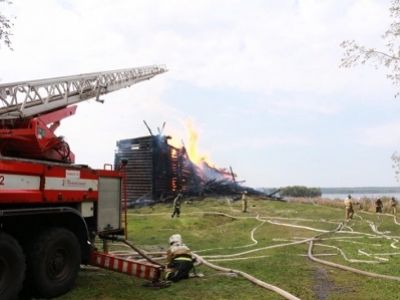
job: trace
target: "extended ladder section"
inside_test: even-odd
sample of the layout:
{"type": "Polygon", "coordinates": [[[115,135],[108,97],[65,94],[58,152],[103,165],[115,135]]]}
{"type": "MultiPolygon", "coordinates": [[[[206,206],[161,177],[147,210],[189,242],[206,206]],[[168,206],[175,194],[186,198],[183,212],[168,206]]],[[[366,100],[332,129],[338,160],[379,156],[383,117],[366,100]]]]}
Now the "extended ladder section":
{"type": "Polygon", "coordinates": [[[166,67],[162,65],[149,66],[134,68],[92,73],[38,80],[0,84],[0,119],[5,120],[33,117],[41,114],[59,109],[92,98],[99,100],[100,95],[106,94],[132,85],[151,78],[167,71],[166,67]]]}
{"type": "Polygon", "coordinates": [[[98,101],[100,96],[132,85],[151,78],[167,71],[166,67],[161,65],[150,66],[93,73],[31,81],[0,84],[0,155],[8,156],[70,163],[74,163],[74,155],[70,150],[69,146],[62,137],[56,136],[55,131],[60,125],[60,121],[75,114],[77,103],[94,98],[98,101]]]}

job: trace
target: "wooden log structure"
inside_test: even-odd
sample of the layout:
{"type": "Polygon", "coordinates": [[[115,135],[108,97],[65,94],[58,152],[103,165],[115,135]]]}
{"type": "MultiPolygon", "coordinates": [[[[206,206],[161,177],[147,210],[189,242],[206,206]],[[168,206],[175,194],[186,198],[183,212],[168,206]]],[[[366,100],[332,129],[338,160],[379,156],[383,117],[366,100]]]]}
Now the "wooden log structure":
{"type": "Polygon", "coordinates": [[[126,185],[127,199],[130,206],[139,205],[147,201],[159,202],[172,200],[178,192],[182,192],[186,196],[229,195],[237,195],[246,190],[249,194],[264,195],[263,193],[251,188],[240,185],[231,167],[229,171],[224,169],[218,169],[209,165],[205,161],[199,166],[191,161],[184,146],[179,149],[168,144],[169,136],[151,134],[147,136],[117,141],[117,150],[115,154],[115,166],[119,166],[124,159],[128,162],[125,167],[126,177],[126,185]]]}

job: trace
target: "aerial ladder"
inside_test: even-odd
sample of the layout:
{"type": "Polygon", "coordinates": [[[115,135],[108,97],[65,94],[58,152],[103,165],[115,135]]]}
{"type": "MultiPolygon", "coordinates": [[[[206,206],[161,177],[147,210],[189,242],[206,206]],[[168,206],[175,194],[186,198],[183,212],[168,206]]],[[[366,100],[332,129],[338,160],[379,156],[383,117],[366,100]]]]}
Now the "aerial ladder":
{"type": "Polygon", "coordinates": [[[93,98],[101,102],[100,96],[132,85],[151,78],[166,71],[166,67],[161,65],[150,66],[93,73],[39,80],[0,84],[0,153],[7,156],[30,158],[72,163],[74,162],[74,155],[62,137],[55,135],[55,131],[59,126],[62,119],[75,114],[77,103],[93,98]]]}
{"type": "Polygon", "coordinates": [[[33,297],[52,298],[68,292],[73,286],[81,264],[89,264],[157,282],[160,278],[161,266],[149,258],[144,262],[116,256],[108,252],[106,247],[99,251],[95,246],[95,241],[101,241],[118,240],[128,243],[124,239],[126,229],[123,224],[124,198],[123,166],[112,168],[94,169],[86,165],[74,164],[74,155],[63,138],[55,134],[61,120],[74,114],[78,103],[91,99],[101,101],[100,96],[152,78],[168,70],[163,64],[142,67],[92,73],[39,80],[0,84],[0,299],[16,299],[22,290],[28,290],[33,297]]]}

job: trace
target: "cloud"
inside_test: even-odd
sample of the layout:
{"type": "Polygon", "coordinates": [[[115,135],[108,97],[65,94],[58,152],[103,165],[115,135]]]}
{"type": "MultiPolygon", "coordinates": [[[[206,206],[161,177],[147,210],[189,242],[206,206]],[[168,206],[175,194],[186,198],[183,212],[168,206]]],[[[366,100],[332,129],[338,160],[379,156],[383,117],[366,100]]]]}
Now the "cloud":
{"type": "Polygon", "coordinates": [[[360,138],[359,143],[363,145],[375,147],[385,147],[395,149],[400,143],[400,121],[391,122],[378,125],[361,130],[360,138]]]}
{"type": "Polygon", "coordinates": [[[345,83],[347,75],[343,76],[338,69],[339,42],[348,37],[343,34],[349,30],[354,38],[383,32],[382,19],[387,17],[386,5],[371,0],[353,1],[345,6],[345,1],[313,1],[307,0],[279,2],[249,1],[167,1],[60,1],[39,0],[34,2],[16,3],[18,7],[15,37],[16,41],[15,48],[28,65],[41,63],[41,71],[51,68],[47,73],[54,72],[54,63],[68,71],[75,69],[91,71],[99,69],[99,65],[108,66],[140,64],[166,62],[171,68],[171,78],[187,81],[205,87],[224,87],[268,93],[275,90],[290,89],[299,91],[336,90],[345,83]]]}
{"type": "Polygon", "coordinates": [[[239,149],[246,145],[246,149],[257,150],[264,150],[267,148],[283,146],[289,146],[294,148],[297,147],[307,147],[313,145],[313,141],[309,137],[300,135],[293,135],[286,133],[287,134],[282,134],[274,136],[274,135],[269,136],[247,137],[242,137],[239,142],[234,142],[230,143],[230,149],[239,149]]]}
{"type": "Polygon", "coordinates": [[[311,98],[307,95],[298,95],[295,93],[282,97],[282,96],[272,99],[267,100],[269,101],[258,100],[253,110],[258,112],[263,111],[270,112],[274,114],[281,115],[306,114],[329,115],[335,114],[340,111],[343,105],[337,100],[327,99],[322,94],[317,98],[311,98]]]}
{"type": "MultiPolygon", "coordinates": [[[[74,117],[63,121],[58,134],[65,135],[80,162],[98,166],[103,162],[112,162],[116,140],[149,134],[141,120],[146,120],[154,131],[166,121],[166,132],[181,138],[185,137],[185,121],[189,116],[209,130],[203,134],[211,137],[203,148],[232,147],[237,151],[223,150],[225,161],[243,160],[243,164],[254,166],[254,157],[237,158],[249,148],[259,150],[280,145],[294,147],[317,146],[318,134],[306,132],[299,125],[305,114],[308,122],[315,122],[315,129],[333,119],[325,117],[360,107],[358,103],[383,101],[381,95],[389,94],[390,85],[382,72],[363,68],[344,70],[338,68],[342,51],[338,45],[344,39],[355,39],[366,45],[381,45],[381,35],[389,23],[388,1],[372,0],[292,0],[282,1],[262,0],[246,1],[242,0],[200,1],[172,0],[168,1],[154,0],[84,0],[37,0],[33,1],[15,1],[11,6],[16,16],[13,40],[14,51],[2,50],[0,58],[0,78],[5,82],[43,78],[161,63],[166,63],[170,71],[151,80],[105,96],[106,103],[101,105],[93,101],[82,103],[74,117]],[[221,99],[203,106],[199,99],[189,93],[206,92],[220,91],[221,99]],[[179,87],[183,87],[186,107],[190,107],[191,115],[184,109],[167,102],[166,98],[179,98],[179,87]],[[218,111],[220,115],[214,114],[212,106],[224,107],[218,111]],[[323,123],[318,117],[326,118],[323,123]]],[[[397,122],[360,131],[359,142],[368,145],[391,145],[398,129],[397,122]]]]}

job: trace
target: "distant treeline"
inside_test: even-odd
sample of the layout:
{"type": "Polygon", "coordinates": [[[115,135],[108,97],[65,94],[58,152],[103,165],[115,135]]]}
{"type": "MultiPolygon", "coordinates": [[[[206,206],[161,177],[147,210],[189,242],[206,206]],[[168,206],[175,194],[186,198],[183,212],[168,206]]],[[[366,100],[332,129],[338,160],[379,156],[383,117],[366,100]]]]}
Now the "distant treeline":
{"type": "Polygon", "coordinates": [[[280,193],[279,191],[280,196],[285,197],[319,197],[322,195],[321,190],[320,188],[307,187],[303,186],[286,186],[288,187],[284,187],[280,188],[280,193]]]}
{"type": "Polygon", "coordinates": [[[320,188],[323,195],[324,194],[369,194],[390,193],[400,193],[400,187],[327,187],[323,188],[320,188]]]}
{"type": "Polygon", "coordinates": [[[287,186],[289,187],[273,188],[261,188],[262,191],[268,194],[279,189],[280,190],[279,194],[280,196],[303,197],[318,197],[324,194],[375,194],[396,193],[400,193],[400,187],[333,187],[315,188],[311,188],[303,186],[287,186]]]}

